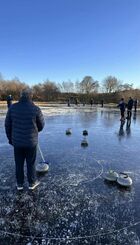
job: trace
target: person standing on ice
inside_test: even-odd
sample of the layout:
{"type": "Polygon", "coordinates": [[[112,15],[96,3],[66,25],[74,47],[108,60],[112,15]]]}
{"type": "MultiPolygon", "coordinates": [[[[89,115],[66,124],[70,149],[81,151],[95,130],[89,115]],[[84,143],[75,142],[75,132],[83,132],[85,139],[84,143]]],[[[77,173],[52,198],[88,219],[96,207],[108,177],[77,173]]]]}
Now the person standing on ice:
{"type": "Polygon", "coordinates": [[[7,107],[9,108],[12,104],[12,102],[13,98],[11,94],[7,96],[7,107]]]}
{"type": "Polygon", "coordinates": [[[130,119],[132,114],[133,103],[134,103],[132,98],[130,96],[127,104],[127,119],[130,119]]]}
{"type": "Polygon", "coordinates": [[[36,177],[35,164],[37,148],[38,140],[38,134],[43,128],[45,123],[43,115],[39,107],[32,102],[32,98],[33,94],[31,89],[25,89],[21,92],[21,96],[18,102],[12,105],[9,109],[6,116],[5,123],[5,128],[7,137],[9,141],[9,144],[13,145],[14,149],[14,154],[16,171],[17,189],[19,190],[23,190],[24,178],[24,162],[26,159],[27,167],[27,176],[29,184],[29,189],[32,190],[39,185],[39,181],[37,181],[36,177]]]}
{"type": "Polygon", "coordinates": [[[101,103],[101,107],[104,107],[104,100],[102,98],[101,103]]]}
{"type": "Polygon", "coordinates": [[[91,97],[90,102],[91,108],[93,104],[93,99],[91,97]]]}
{"type": "Polygon", "coordinates": [[[124,97],[123,99],[122,97],[117,107],[121,108],[120,109],[121,115],[121,119],[119,120],[124,121],[125,121],[125,117],[124,112],[125,114],[125,109],[126,105],[124,101],[124,97]]]}
{"type": "Polygon", "coordinates": [[[134,112],[138,111],[137,110],[138,99],[137,101],[137,99],[134,99],[134,112]]]}

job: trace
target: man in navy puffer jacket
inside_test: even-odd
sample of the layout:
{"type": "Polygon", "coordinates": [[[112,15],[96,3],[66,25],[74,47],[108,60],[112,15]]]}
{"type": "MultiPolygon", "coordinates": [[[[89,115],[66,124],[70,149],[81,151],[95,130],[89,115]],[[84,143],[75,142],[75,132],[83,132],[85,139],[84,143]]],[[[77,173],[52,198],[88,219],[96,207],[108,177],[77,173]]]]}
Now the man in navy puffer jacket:
{"type": "Polygon", "coordinates": [[[5,123],[5,128],[7,137],[9,141],[9,144],[13,145],[14,149],[14,153],[16,169],[17,189],[22,191],[24,182],[24,162],[26,159],[27,167],[27,176],[29,184],[29,189],[33,190],[39,183],[36,179],[35,168],[35,164],[37,148],[38,140],[38,133],[43,129],[44,125],[44,118],[42,113],[39,107],[35,105],[32,101],[32,92],[30,89],[26,89],[21,92],[21,96],[19,101],[11,106],[8,111],[6,116],[5,123]]]}

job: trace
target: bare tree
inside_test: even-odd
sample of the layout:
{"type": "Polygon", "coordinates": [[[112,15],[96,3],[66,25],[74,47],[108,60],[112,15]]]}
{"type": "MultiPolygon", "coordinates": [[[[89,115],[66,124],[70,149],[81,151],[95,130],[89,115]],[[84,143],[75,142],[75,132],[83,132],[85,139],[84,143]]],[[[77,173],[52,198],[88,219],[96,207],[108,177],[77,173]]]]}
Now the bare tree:
{"type": "Polygon", "coordinates": [[[0,74],[0,99],[2,99],[2,96],[4,84],[4,80],[1,72],[0,74]]]}
{"type": "Polygon", "coordinates": [[[120,91],[132,90],[133,88],[133,83],[129,84],[130,83],[123,83],[125,84],[121,84],[119,90],[120,88],[120,91]]]}
{"type": "Polygon", "coordinates": [[[43,99],[49,101],[49,100],[53,100],[56,99],[57,95],[61,92],[60,91],[56,84],[54,83],[56,82],[52,82],[48,80],[47,80],[43,83],[42,87],[43,85],[42,89],[43,91],[42,96],[43,94],[43,99]]]}
{"type": "Polygon", "coordinates": [[[98,81],[94,81],[94,79],[90,76],[85,76],[81,82],[80,83],[80,91],[81,93],[85,93],[88,94],[92,92],[96,92],[98,91],[99,83],[98,81]]]}
{"type": "Polygon", "coordinates": [[[61,92],[69,93],[73,93],[75,89],[74,87],[74,83],[70,80],[66,81],[63,81],[61,85],[60,83],[59,85],[61,92]]]}
{"type": "Polygon", "coordinates": [[[103,82],[103,86],[105,90],[105,92],[110,93],[118,91],[120,87],[120,82],[117,78],[112,76],[109,76],[105,78],[103,82]]]}
{"type": "Polygon", "coordinates": [[[6,97],[10,94],[12,95],[15,100],[19,99],[20,93],[22,89],[28,87],[28,85],[22,82],[16,77],[11,80],[1,80],[0,83],[0,97],[2,100],[7,98],[6,97]]]}
{"type": "Polygon", "coordinates": [[[43,100],[42,96],[43,92],[43,86],[40,82],[39,84],[37,84],[33,86],[32,86],[34,98],[35,99],[39,101],[42,101],[43,100]]]}
{"type": "Polygon", "coordinates": [[[77,93],[81,93],[81,89],[80,82],[78,79],[75,83],[75,92],[77,93]]]}
{"type": "Polygon", "coordinates": [[[3,81],[4,81],[4,79],[2,73],[0,71],[0,82],[3,81]]]}
{"type": "Polygon", "coordinates": [[[23,89],[29,87],[28,85],[20,81],[19,78],[15,77],[16,78],[11,79],[13,80],[7,81],[6,92],[7,96],[8,94],[12,94],[14,99],[17,100],[19,98],[20,94],[20,93],[22,90],[23,89]]]}

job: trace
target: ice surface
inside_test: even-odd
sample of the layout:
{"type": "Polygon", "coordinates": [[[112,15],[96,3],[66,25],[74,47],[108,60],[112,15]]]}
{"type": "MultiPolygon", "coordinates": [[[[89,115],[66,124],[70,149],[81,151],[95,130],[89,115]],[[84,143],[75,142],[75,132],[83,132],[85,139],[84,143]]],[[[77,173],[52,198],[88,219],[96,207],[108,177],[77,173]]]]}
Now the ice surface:
{"type": "MultiPolygon", "coordinates": [[[[4,129],[4,122],[5,114],[0,115],[0,223],[0,244],[22,244],[27,245],[42,244],[70,244],[74,245],[89,244],[140,244],[140,214],[139,210],[140,196],[140,156],[139,152],[140,146],[140,117],[139,112],[131,123],[129,130],[125,123],[124,127],[120,129],[119,111],[93,108],[69,108],[43,108],[43,112],[45,116],[46,124],[45,128],[39,136],[39,140],[40,146],[46,160],[50,162],[49,173],[39,176],[41,183],[34,192],[28,191],[27,179],[25,182],[25,190],[19,194],[16,189],[13,149],[7,142],[4,129]],[[105,182],[103,176],[104,172],[110,169],[112,169],[118,172],[127,171],[133,180],[133,186],[129,189],[120,188],[119,185],[105,182]],[[89,145],[85,148],[81,148],[81,143],[83,130],[88,130],[88,134],[87,138],[89,145]],[[68,136],[64,133],[68,127],[72,129],[72,135],[68,136]]],[[[41,160],[38,152],[37,159],[37,163],[41,160]]]]}

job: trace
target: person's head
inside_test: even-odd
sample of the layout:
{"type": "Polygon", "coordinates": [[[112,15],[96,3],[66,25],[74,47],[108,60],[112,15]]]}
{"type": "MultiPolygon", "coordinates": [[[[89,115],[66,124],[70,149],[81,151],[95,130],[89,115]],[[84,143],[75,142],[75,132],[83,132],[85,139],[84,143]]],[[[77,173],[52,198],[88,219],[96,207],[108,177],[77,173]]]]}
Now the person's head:
{"type": "Polygon", "coordinates": [[[124,101],[124,98],[121,98],[121,101],[124,101]]]}
{"type": "Polygon", "coordinates": [[[28,88],[26,88],[22,90],[20,94],[20,97],[24,99],[31,100],[33,96],[33,94],[32,89],[28,88]]]}

